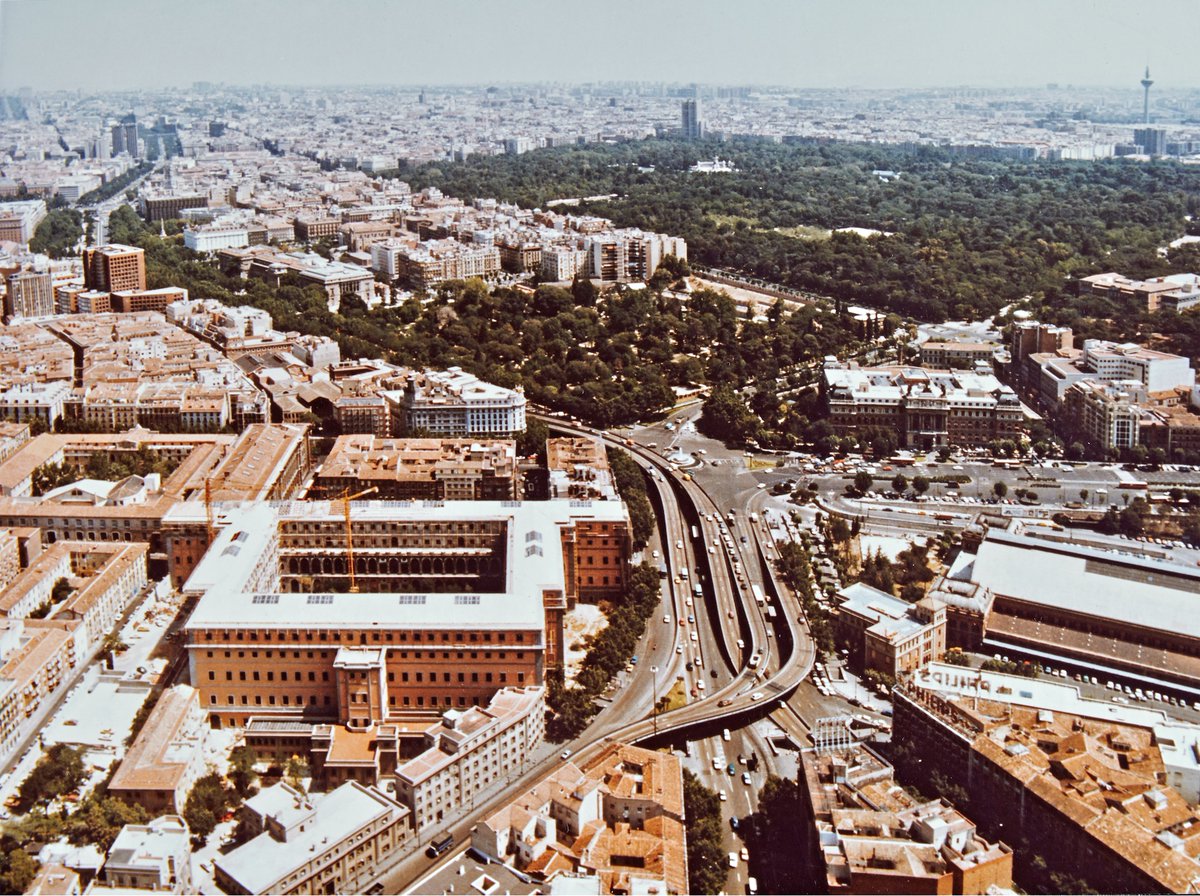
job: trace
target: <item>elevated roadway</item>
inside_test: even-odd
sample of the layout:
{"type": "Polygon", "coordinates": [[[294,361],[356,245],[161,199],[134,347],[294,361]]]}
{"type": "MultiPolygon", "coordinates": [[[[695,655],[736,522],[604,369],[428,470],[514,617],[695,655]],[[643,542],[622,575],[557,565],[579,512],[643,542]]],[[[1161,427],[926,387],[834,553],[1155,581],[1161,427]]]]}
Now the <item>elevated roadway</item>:
{"type": "MultiPolygon", "coordinates": [[[[631,742],[676,740],[689,735],[700,736],[733,721],[741,724],[774,711],[811,671],[816,652],[798,601],[777,577],[773,564],[766,556],[759,525],[749,524],[750,545],[744,545],[729,531],[734,550],[709,554],[706,548],[686,554],[693,567],[704,572],[712,593],[713,633],[720,632],[721,649],[736,673],[731,682],[684,706],[663,714],[628,722],[607,714],[612,721],[592,726],[576,752],[581,762],[612,740],[631,742]],[[738,583],[732,568],[734,557],[741,562],[748,583],[753,574],[762,575],[764,588],[777,611],[774,620],[767,620],[738,583]],[[749,661],[756,651],[762,651],[756,668],[750,668],[749,661]],[[747,648],[739,651],[735,643],[742,639],[747,648]],[[778,663],[768,663],[773,650],[778,663]],[[771,636],[766,635],[768,623],[772,626],[771,636]]],[[[552,428],[569,434],[600,438],[605,444],[624,449],[644,468],[658,471],[650,480],[672,487],[659,489],[666,519],[688,519],[701,530],[706,545],[721,537],[720,508],[696,481],[683,480],[681,470],[654,451],[618,436],[550,417],[541,418],[552,428]]]]}

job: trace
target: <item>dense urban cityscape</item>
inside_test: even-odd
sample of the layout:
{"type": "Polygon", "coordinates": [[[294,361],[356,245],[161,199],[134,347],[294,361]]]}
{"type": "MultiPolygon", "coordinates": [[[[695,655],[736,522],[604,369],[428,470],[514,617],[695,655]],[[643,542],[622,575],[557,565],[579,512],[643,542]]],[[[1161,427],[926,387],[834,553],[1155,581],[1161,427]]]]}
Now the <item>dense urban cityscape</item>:
{"type": "MultiPolygon", "coordinates": [[[[104,77],[66,89],[45,70],[0,68],[0,893],[185,893],[224,894],[1192,893],[1200,887],[1200,568],[1200,85],[1164,82],[1157,60],[1121,54],[1116,87],[1055,81],[1019,86],[804,86],[628,73],[469,83],[446,67],[385,85],[332,76],[274,84],[246,75],[212,43],[197,77],[104,77]]],[[[184,46],[205,41],[167,15],[184,46]]]]}

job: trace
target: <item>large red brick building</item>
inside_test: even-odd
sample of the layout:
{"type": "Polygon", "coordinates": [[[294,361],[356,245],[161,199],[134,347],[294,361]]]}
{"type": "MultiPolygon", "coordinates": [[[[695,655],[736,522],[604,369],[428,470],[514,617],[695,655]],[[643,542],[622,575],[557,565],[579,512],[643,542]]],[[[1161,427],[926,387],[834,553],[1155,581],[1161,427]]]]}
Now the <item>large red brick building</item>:
{"type": "Polygon", "coordinates": [[[542,685],[545,671],[563,662],[563,615],[577,597],[577,569],[590,570],[581,579],[623,584],[630,549],[627,511],[620,502],[389,502],[351,503],[349,541],[344,505],[337,502],[294,502],[278,509],[260,506],[223,516],[226,524],[184,588],[199,599],[186,628],[192,678],[215,725],[245,725],[251,716],[332,720],[361,731],[404,715],[486,704],[499,688],[542,685]]]}

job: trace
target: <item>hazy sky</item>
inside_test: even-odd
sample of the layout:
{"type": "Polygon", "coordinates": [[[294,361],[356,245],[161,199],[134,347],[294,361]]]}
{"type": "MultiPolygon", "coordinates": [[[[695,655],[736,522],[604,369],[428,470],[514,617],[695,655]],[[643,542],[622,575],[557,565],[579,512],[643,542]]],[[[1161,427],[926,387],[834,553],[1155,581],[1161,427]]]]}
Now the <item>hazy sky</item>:
{"type": "Polygon", "coordinates": [[[669,0],[416,0],[0,0],[0,88],[132,88],[189,84],[195,80],[287,84],[424,84],[620,80],[792,85],[801,87],[986,86],[1041,86],[1048,82],[1135,87],[1148,61],[1160,87],[1200,87],[1195,55],[1200,42],[1200,7],[1195,0],[669,0]]]}

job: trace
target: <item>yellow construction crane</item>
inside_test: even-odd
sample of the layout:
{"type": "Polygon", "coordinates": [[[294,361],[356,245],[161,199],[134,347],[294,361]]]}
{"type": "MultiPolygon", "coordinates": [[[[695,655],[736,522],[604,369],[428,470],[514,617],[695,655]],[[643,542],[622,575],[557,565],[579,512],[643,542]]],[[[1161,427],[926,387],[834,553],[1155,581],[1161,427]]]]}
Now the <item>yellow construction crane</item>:
{"type": "Polygon", "coordinates": [[[355,499],[370,494],[378,492],[378,487],[371,487],[351,495],[348,488],[339,499],[343,502],[345,526],[348,576],[349,576],[349,593],[359,593],[355,578],[352,532],[350,509],[350,502],[355,499]]]}

